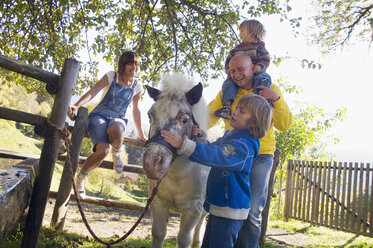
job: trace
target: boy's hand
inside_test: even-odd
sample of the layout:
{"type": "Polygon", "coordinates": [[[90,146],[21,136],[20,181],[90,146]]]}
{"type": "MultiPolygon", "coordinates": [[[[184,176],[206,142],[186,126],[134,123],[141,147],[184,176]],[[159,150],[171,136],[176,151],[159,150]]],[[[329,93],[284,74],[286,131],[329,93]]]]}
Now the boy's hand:
{"type": "Polygon", "coordinates": [[[201,137],[203,135],[198,125],[194,125],[192,129],[192,136],[195,137],[201,137]]]}
{"type": "Polygon", "coordinates": [[[259,65],[255,65],[254,67],[254,71],[252,72],[256,73],[260,72],[262,69],[263,68],[259,65]]]}
{"type": "Polygon", "coordinates": [[[161,133],[162,138],[168,143],[172,146],[177,149],[181,148],[181,147],[183,143],[183,137],[177,134],[170,132],[166,130],[162,130],[161,133]]]}

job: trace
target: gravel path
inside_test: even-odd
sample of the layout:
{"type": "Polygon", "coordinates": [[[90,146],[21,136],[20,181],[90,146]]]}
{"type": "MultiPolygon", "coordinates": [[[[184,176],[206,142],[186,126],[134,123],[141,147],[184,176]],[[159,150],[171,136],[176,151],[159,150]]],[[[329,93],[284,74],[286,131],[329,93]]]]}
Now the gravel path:
{"type": "MultiPolygon", "coordinates": [[[[103,238],[116,236],[117,237],[122,237],[136,222],[141,213],[137,211],[103,207],[92,204],[87,204],[83,203],[82,205],[86,217],[91,228],[97,236],[103,238]]],[[[91,236],[84,223],[78,209],[76,202],[70,202],[70,204],[64,226],[65,231],[79,234],[87,236],[91,236]]],[[[146,213],[141,222],[130,236],[134,238],[151,238],[151,215],[146,213]]],[[[179,226],[179,220],[177,216],[171,216],[168,227],[166,238],[176,238],[178,226],[179,226]]],[[[42,225],[49,226],[52,217],[55,200],[49,199],[46,208],[42,225]]]]}
{"type": "MultiPolygon", "coordinates": [[[[82,204],[87,219],[91,227],[97,236],[101,238],[114,237],[118,238],[123,236],[133,225],[138,219],[141,213],[136,211],[97,206],[93,204],[86,204],[82,204]]],[[[304,247],[307,242],[308,238],[306,235],[297,233],[290,233],[282,229],[272,228],[268,227],[266,235],[266,243],[271,243],[275,244],[279,247],[304,247]]],[[[76,204],[76,202],[70,202],[70,206],[67,215],[64,226],[65,231],[87,236],[91,236],[84,224],[76,204]]],[[[151,215],[146,213],[141,222],[130,236],[133,238],[151,238],[151,215]]],[[[176,239],[179,222],[178,216],[171,216],[168,227],[166,239],[176,239]]],[[[54,204],[54,199],[49,199],[46,208],[42,225],[49,226],[53,212],[54,204]]]]}

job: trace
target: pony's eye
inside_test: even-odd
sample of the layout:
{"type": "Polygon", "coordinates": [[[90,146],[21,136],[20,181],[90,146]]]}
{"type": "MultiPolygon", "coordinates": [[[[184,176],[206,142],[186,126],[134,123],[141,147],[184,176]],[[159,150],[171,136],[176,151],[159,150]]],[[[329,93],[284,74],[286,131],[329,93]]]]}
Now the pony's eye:
{"type": "Polygon", "coordinates": [[[185,115],[183,116],[181,121],[183,125],[187,124],[189,120],[189,116],[187,115],[185,115]]]}

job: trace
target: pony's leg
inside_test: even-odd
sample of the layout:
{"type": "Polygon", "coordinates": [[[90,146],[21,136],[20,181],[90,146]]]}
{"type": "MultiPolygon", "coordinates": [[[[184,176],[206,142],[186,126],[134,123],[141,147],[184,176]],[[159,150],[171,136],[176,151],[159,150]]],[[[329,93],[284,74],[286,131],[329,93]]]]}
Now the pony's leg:
{"type": "Polygon", "coordinates": [[[206,224],[206,218],[207,212],[205,211],[203,211],[202,215],[194,230],[193,240],[192,245],[193,247],[196,246],[200,247],[201,246],[204,233],[206,224]]]}
{"type": "Polygon", "coordinates": [[[158,202],[153,202],[151,207],[152,223],[152,248],[162,248],[165,237],[166,236],[168,219],[169,215],[169,211],[167,207],[166,207],[162,204],[158,202]]]}
{"type": "Polygon", "coordinates": [[[192,241],[192,236],[193,230],[197,224],[200,219],[201,215],[201,214],[192,211],[188,211],[181,214],[180,222],[180,226],[178,234],[177,239],[178,248],[187,248],[191,247],[192,241]]]}

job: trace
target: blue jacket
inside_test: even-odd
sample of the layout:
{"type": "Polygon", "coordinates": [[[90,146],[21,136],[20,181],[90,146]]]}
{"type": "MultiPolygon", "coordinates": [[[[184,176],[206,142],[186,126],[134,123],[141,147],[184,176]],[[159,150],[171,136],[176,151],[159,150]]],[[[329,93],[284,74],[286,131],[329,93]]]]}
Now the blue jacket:
{"type": "Polygon", "coordinates": [[[190,160],[206,165],[211,167],[207,184],[207,193],[204,205],[205,210],[216,216],[240,220],[246,219],[249,213],[251,198],[249,175],[253,161],[258,154],[260,147],[259,140],[252,137],[248,134],[248,130],[230,130],[225,132],[224,136],[212,143],[206,144],[185,139],[183,145],[179,151],[188,156],[190,160]]]}

